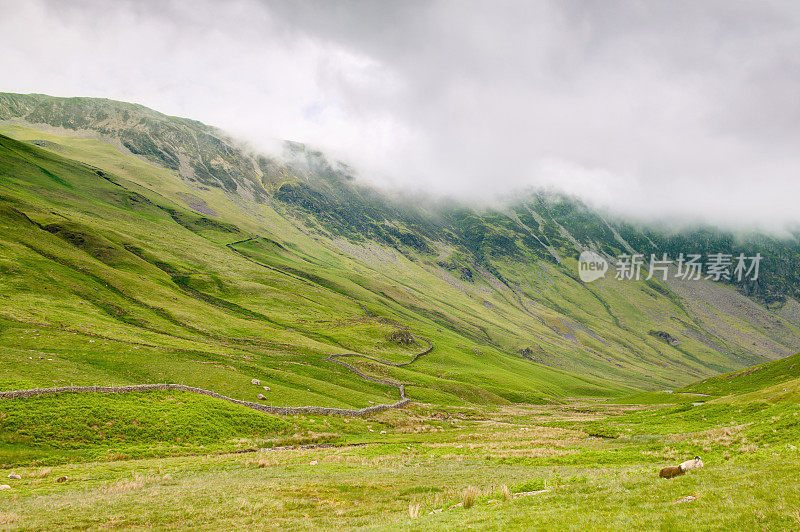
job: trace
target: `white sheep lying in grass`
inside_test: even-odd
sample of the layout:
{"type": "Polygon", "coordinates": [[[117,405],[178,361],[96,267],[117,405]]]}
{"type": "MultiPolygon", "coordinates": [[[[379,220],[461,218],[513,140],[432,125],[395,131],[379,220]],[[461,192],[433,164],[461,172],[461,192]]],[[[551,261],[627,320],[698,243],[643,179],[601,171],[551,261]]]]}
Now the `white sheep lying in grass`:
{"type": "Polygon", "coordinates": [[[681,463],[679,467],[685,471],[688,471],[703,468],[704,464],[698,455],[694,457],[696,458],[681,463]]]}

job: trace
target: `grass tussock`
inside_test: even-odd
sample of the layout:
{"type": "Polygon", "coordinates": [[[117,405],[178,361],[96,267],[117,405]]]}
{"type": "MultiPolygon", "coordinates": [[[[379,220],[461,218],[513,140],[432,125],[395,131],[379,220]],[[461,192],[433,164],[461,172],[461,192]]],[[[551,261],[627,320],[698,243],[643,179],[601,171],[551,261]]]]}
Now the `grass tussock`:
{"type": "Polygon", "coordinates": [[[420,513],[420,507],[421,507],[420,503],[409,503],[408,508],[408,513],[410,518],[412,519],[416,519],[419,517],[420,513]]]}
{"type": "Polygon", "coordinates": [[[0,525],[10,524],[15,523],[20,519],[19,515],[15,513],[7,513],[3,512],[5,513],[0,513],[0,525]]]}
{"type": "Polygon", "coordinates": [[[275,467],[279,465],[279,461],[273,456],[262,454],[261,455],[247,461],[246,464],[252,467],[262,468],[275,467]]]}
{"type": "Polygon", "coordinates": [[[681,451],[677,449],[673,448],[669,446],[665,446],[661,451],[642,451],[642,456],[651,456],[659,458],[661,460],[666,460],[673,461],[677,460],[682,457],[681,451]]]}
{"type": "Polygon", "coordinates": [[[741,440],[743,430],[748,426],[744,425],[733,426],[717,428],[701,432],[695,435],[691,442],[696,445],[713,448],[714,446],[729,447],[733,444],[741,440]]]}
{"type": "Polygon", "coordinates": [[[751,444],[742,445],[740,449],[741,452],[751,454],[755,453],[758,449],[759,448],[757,444],[749,443],[751,444]]]}
{"type": "Polygon", "coordinates": [[[132,478],[123,480],[108,485],[102,490],[106,493],[111,494],[121,494],[142,489],[146,486],[166,480],[167,481],[172,480],[172,477],[168,475],[163,476],[145,475],[134,474],[132,478]]]}
{"type": "Polygon", "coordinates": [[[45,478],[49,476],[52,472],[52,468],[47,467],[28,472],[25,477],[32,478],[45,478]]]}
{"type": "Polygon", "coordinates": [[[473,486],[468,486],[461,494],[461,501],[463,508],[467,509],[472,507],[475,503],[477,498],[481,493],[479,489],[473,486]]]}

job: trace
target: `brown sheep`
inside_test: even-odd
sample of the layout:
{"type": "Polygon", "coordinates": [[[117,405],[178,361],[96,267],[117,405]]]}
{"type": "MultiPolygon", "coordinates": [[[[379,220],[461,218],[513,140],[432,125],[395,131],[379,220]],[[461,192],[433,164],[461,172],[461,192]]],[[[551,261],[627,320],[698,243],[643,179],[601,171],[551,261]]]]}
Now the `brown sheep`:
{"type": "Polygon", "coordinates": [[[661,469],[659,473],[659,477],[664,478],[673,478],[684,474],[686,472],[679,466],[669,466],[661,469]]]}

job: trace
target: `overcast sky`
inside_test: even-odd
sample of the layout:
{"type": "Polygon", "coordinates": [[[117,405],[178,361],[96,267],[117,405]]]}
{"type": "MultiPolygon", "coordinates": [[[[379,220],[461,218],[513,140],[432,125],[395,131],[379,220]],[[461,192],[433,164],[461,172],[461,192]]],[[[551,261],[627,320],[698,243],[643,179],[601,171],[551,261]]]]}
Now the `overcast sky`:
{"type": "Polygon", "coordinates": [[[397,187],[422,189],[482,200],[529,186],[555,186],[600,205],[638,216],[704,217],[714,221],[769,225],[800,219],[800,2],[679,1],[429,2],[232,1],[143,2],[0,0],[0,91],[105,97],[141,103],[166,113],[194,118],[227,130],[257,146],[271,147],[275,138],[305,141],[353,164],[363,178],[397,187]]]}

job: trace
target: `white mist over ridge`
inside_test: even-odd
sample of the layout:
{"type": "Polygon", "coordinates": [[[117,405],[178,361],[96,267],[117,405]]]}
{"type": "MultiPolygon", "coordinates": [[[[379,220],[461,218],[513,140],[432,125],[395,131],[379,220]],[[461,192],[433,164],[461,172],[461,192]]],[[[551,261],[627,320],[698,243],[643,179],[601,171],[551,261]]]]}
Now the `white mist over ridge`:
{"type": "Polygon", "coordinates": [[[638,218],[698,219],[723,224],[777,227],[800,221],[800,149],[800,5],[789,2],[707,2],[691,5],[572,2],[500,3],[406,2],[402,3],[256,2],[103,2],[91,0],[70,4],[40,0],[24,3],[0,0],[0,40],[6,66],[0,74],[0,90],[71,96],[95,96],[138,102],[166,113],[193,118],[223,128],[260,149],[274,151],[274,138],[302,141],[354,166],[360,177],[384,187],[428,192],[482,203],[532,187],[556,188],[596,206],[638,218]]]}

